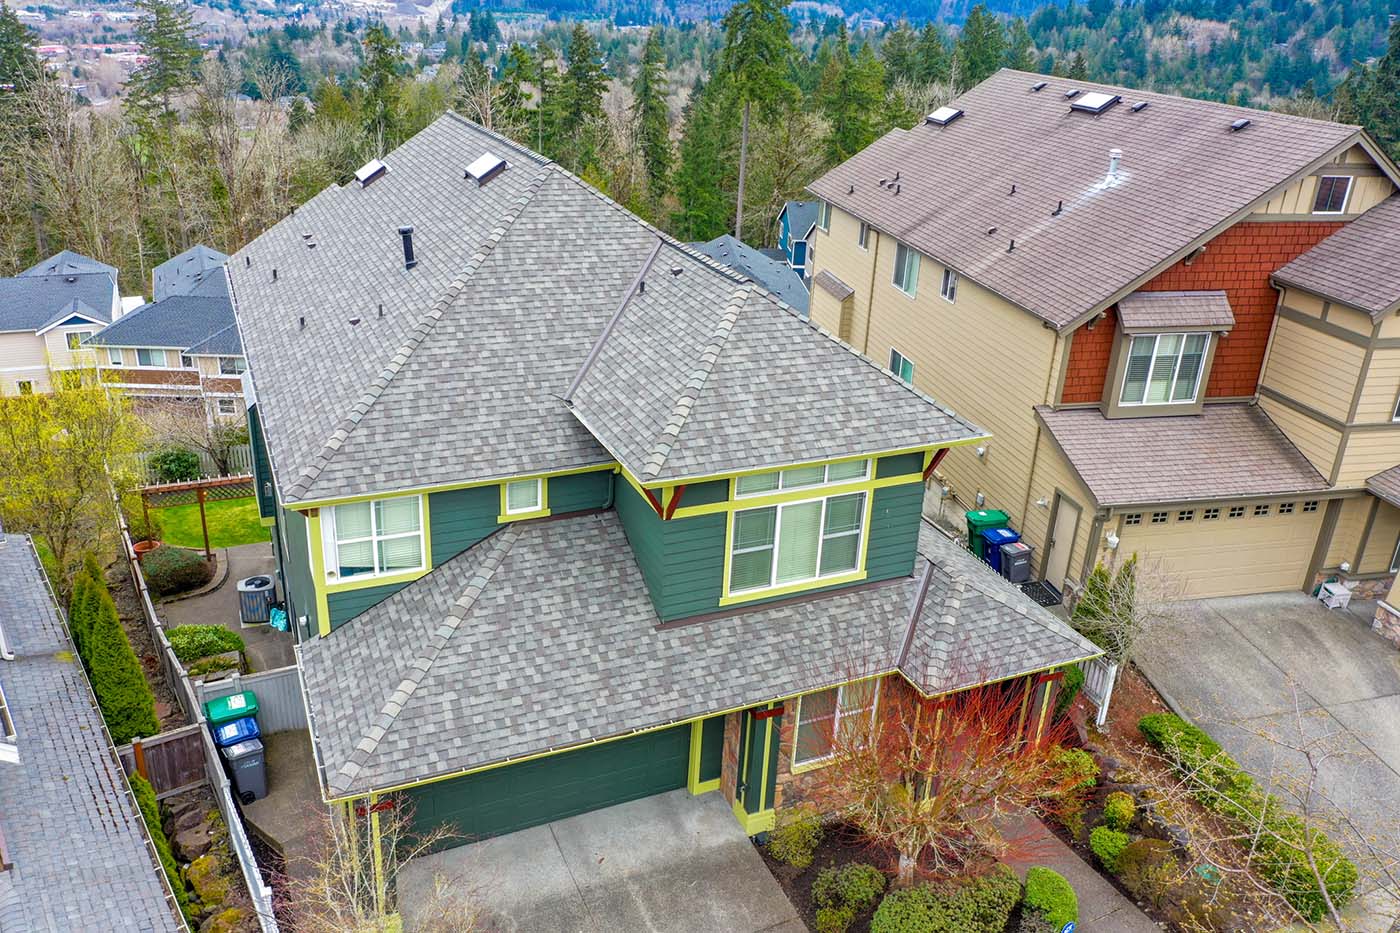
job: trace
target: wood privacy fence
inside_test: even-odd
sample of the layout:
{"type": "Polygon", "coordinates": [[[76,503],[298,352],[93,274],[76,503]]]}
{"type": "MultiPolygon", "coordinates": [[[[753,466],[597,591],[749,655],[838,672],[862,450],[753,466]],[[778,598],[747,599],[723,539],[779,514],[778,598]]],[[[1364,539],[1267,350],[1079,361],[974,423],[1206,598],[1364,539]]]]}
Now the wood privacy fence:
{"type": "Polygon", "coordinates": [[[202,747],[203,742],[202,729],[198,724],[191,724],[145,739],[137,738],[130,744],[118,747],[117,753],[127,774],[138,773],[152,785],[158,800],[192,789],[207,780],[202,747]]]}
{"type": "Polygon", "coordinates": [[[236,674],[216,681],[195,683],[194,690],[201,705],[211,700],[247,690],[253,690],[258,700],[258,723],[263,734],[307,729],[306,711],[302,696],[298,670],[294,664],[286,667],[244,676],[236,674]]]}
{"type": "MultiPolygon", "coordinates": [[[[224,474],[214,460],[205,450],[190,450],[198,456],[200,463],[200,473],[203,478],[215,478],[225,475],[247,474],[252,472],[252,453],[250,445],[244,444],[230,448],[228,460],[229,474],[224,474]]],[[[146,454],[141,463],[141,472],[147,483],[159,483],[160,477],[150,461],[151,454],[146,454]]]]}
{"type": "Polygon", "coordinates": [[[1097,707],[1096,725],[1099,729],[1104,727],[1107,717],[1118,670],[1118,665],[1109,661],[1102,657],[1096,657],[1080,663],[1085,676],[1083,691],[1086,696],[1097,707]]]}

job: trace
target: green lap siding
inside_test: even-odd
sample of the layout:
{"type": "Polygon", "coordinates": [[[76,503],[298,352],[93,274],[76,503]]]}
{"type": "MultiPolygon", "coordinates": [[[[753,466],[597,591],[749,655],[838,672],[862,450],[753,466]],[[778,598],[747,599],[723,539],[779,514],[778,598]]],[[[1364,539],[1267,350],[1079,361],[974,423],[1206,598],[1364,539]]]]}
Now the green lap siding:
{"type": "Polygon", "coordinates": [[[698,778],[701,782],[718,779],[721,775],[723,758],[723,747],[726,716],[718,715],[704,721],[701,727],[701,745],[698,778]]]}
{"type": "Polygon", "coordinates": [[[445,824],[461,836],[450,843],[456,846],[686,786],[691,728],[688,724],[421,786],[402,792],[412,805],[414,831],[421,833],[445,824]]]}
{"type": "Polygon", "coordinates": [[[302,615],[307,618],[306,632],[316,632],[318,628],[318,615],[307,540],[307,521],[303,513],[283,508],[277,530],[280,538],[286,545],[285,553],[280,555],[284,596],[288,604],[289,617],[298,621],[302,615]]]}
{"type": "Polygon", "coordinates": [[[267,520],[276,516],[276,502],[273,487],[271,466],[256,405],[247,410],[249,441],[252,452],[253,474],[260,517],[267,520]]]}
{"type": "Polygon", "coordinates": [[[327,606],[330,618],[330,627],[334,629],[383,601],[409,584],[405,582],[331,593],[327,594],[327,606]]]}
{"type": "Polygon", "coordinates": [[[924,488],[921,482],[912,482],[905,485],[887,487],[875,490],[872,502],[871,530],[867,553],[867,580],[883,580],[909,575],[913,571],[921,522],[924,488]]]}
{"type": "Polygon", "coordinates": [[[876,473],[876,478],[884,478],[909,474],[921,474],[923,467],[923,453],[915,453],[892,455],[879,458],[877,462],[876,473]]]}
{"type": "Polygon", "coordinates": [[[548,506],[552,515],[602,508],[607,506],[614,477],[612,470],[599,470],[587,473],[565,475],[548,479],[548,506]]]}

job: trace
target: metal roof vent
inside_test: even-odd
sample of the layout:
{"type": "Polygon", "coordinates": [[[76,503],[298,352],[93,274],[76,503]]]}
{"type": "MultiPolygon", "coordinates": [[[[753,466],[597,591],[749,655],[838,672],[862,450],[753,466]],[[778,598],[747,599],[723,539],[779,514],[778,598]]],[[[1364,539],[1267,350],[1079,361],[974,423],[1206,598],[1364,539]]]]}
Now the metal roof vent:
{"type": "Polygon", "coordinates": [[[406,225],[398,227],[398,232],[401,236],[405,269],[410,270],[418,264],[415,254],[413,239],[414,227],[410,225],[406,225]]]}
{"type": "Polygon", "coordinates": [[[1064,95],[1065,99],[1073,99],[1081,93],[1079,89],[1071,89],[1066,91],[1064,95]]]}
{"type": "Polygon", "coordinates": [[[1034,83],[1030,89],[1034,92],[1038,92],[1042,90],[1047,86],[1047,82],[1042,80],[1034,83]]]}
{"type": "Polygon", "coordinates": [[[1145,101],[1140,101],[1133,104],[1130,109],[1135,113],[1140,112],[1148,107],[1149,102],[1145,101]]]}
{"type": "Polygon", "coordinates": [[[1241,131],[1250,125],[1252,121],[1247,118],[1241,118],[1232,122],[1229,129],[1233,132],[1241,131]]]}
{"type": "Polygon", "coordinates": [[[1071,109],[1091,113],[1096,115],[1105,112],[1121,100],[1120,96],[1095,91],[1087,93],[1075,99],[1071,105],[1071,109]]]}
{"type": "Polygon", "coordinates": [[[507,164],[505,160],[489,152],[484,152],[465,169],[464,178],[475,180],[479,187],[484,185],[503,170],[507,164]]]}
{"type": "Polygon", "coordinates": [[[925,122],[941,126],[946,126],[953,122],[964,115],[964,110],[950,106],[942,106],[927,116],[925,122]]]}
{"type": "Polygon", "coordinates": [[[356,180],[362,188],[368,186],[387,172],[388,166],[379,159],[373,159],[355,171],[354,175],[356,180]]]}
{"type": "Polygon", "coordinates": [[[1122,150],[1118,148],[1112,148],[1109,152],[1109,166],[1107,176],[1108,182],[1116,181],[1120,175],[1120,169],[1122,158],[1122,150]]]}

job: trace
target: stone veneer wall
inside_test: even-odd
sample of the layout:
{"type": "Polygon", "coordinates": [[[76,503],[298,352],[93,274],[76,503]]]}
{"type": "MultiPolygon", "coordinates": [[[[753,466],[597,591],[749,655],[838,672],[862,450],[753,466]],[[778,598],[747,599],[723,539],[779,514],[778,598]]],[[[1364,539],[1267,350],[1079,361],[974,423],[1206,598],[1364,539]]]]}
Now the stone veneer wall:
{"type": "Polygon", "coordinates": [[[1334,577],[1351,587],[1353,599],[1364,600],[1372,599],[1376,600],[1383,599],[1395,583],[1395,575],[1389,575],[1359,579],[1351,578],[1346,573],[1320,571],[1315,577],[1310,592],[1314,591],[1321,583],[1334,577]]]}
{"type": "Polygon", "coordinates": [[[1372,629],[1400,649],[1400,612],[1382,601],[1378,603],[1372,625],[1372,629]]]}

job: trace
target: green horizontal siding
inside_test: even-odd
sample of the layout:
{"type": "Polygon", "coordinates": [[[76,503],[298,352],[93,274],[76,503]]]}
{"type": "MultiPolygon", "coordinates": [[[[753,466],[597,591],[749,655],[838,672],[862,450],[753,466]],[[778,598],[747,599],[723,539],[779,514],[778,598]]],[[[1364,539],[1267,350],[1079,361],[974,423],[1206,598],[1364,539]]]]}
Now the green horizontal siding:
{"type": "Polygon", "coordinates": [[[264,519],[276,518],[276,505],[270,460],[261,427],[256,404],[248,410],[249,443],[251,447],[254,482],[260,517],[264,519]]]}
{"type": "Polygon", "coordinates": [[[307,540],[307,520],[302,513],[294,510],[283,509],[279,525],[286,544],[286,550],[281,562],[284,597],[288,604],[289,617],[294,621],[305,615],[308,621],[307,632],[317,632],[318,610],[307,540]]]}
{"type": "Polygon", "coordinates": [[[721,778],[723,759],[723,750],[726,715],[719,715],[704,720],[701,726],[701,738],[700,759],[698,769],[698,778],[701,782],[721,778]]]}
{"type": "Polygon", "coordinates": [[[924,489],[922,482],[912,482],[905,485],[887,487],[875,490],[872,505],[871,530],[867,553],[867,580],[885,580],[912,574],[916,558],[924,489]]]}
{"type": "Polygon", "coordinates": [[[496,485],[431,493],[428,500],[432,558],[435,565],[441,565],[487,537],[498,528],[497,517],[500,511],[500,488],[496,485]]]}
{"type": "Polygon", "coordinates": [[[603,508],[607,506],[614,475],[611,470],[599,470],[593,472],[560,476],[548,479],[548,504],[552,515],[603,508]]]}
{"type": "Polygon", "coordinates": [[[327,595],[327,602],[331,628],[333,629],[352,619],[388,598],[409,584],[403,582],[332,593],[327,595]]]}
{"type": "Polygon", "coordinates": [[[923,453],[912,453],[880,457],[877,462],[876,473],[876,478],[884,478],[914,473],[922,474],[923,464],[923,453]]]}
{"type": "Polygon", "coordinates": [[[710,504],[728,501],[730,484],[728,480],[718,480],[688,485],[684,488],[678,508],[710,504]]]}

